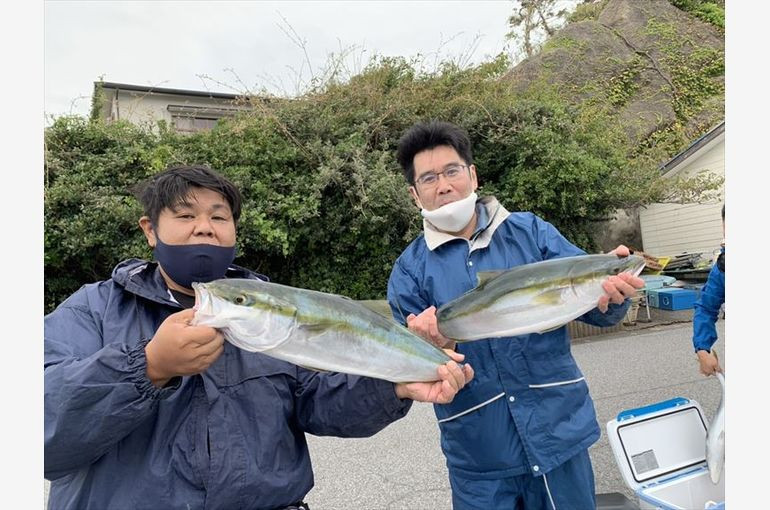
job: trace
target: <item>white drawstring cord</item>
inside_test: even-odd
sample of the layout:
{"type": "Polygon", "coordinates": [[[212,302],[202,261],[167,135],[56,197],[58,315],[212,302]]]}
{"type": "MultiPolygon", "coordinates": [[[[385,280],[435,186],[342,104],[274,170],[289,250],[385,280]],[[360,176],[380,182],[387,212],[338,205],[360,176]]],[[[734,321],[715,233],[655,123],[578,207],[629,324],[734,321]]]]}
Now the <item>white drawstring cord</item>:
{"type": "Polygon", "coordinates": [[[549,488],[546,476],[544,473],[543,478],[548,496],[553,510],[557,510],[549,488]]]}

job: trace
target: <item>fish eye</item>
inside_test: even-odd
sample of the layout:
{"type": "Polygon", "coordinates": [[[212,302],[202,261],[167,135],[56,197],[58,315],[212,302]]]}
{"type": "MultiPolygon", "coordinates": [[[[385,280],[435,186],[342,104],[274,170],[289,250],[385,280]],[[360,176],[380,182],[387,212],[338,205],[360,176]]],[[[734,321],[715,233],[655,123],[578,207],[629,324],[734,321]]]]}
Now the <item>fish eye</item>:
{"type": "Polygon", "coordinates": [[[235,297],[234,302],[239,305],[241,305],[245,304],[247,300],[245,296],[244,295],[240,295],[235,297]]]}

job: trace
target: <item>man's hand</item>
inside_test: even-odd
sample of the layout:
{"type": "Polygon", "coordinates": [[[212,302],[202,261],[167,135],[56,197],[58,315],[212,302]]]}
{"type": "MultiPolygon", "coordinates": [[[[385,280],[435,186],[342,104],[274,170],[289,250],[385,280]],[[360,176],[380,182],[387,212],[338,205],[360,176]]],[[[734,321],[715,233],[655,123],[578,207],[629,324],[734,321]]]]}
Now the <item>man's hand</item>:
{"type": "Polygon", "coordinates": [[[461,368],[457,362],[464,360],[464,355],[448,349],[443,350],[453,359],[437,368],[440,380],[432,382],[398,383],[395,387],[396,395],[402,399],[408,398],[417,401],[444,404],[451,402],[459,390],[473,378],[474,374],[472,367],[467,363],[461,368]]]}
{"type": "Polygon", "coordinates": [[[169,316],[160,326],[145,348],[147,363],[147,376],[156,387],[163,387],[172,377],[197,374],[203,372],[220,356],[223,351],[224,338],[222,333],[213,328],[202,326],[191,326],[190,322],[194,315],[194,309],[188,309],[169,316]]]}
{"type": "MultiPolygon", "coordinates": [[[[597,306],[602,313],[606,313],[610,302],[617,304],[622,304],[626,298],[632,297],[636,295],[636,290],[644,287],[645,283],[644,280],[627,272],[623,272],[618,275],[608,277],[602,285],[606,293],[599,298],[597,306]]],[[[629,250],[625,245],[620,245],[611,252],[620,257],[625,257],[631,255],[629,250]]]]}
{"type": "Polygon", "coordinates": [[[437,326],[436,307],[431,306],[416,316],[412,313],[406,318],[407,322],[407,326],[409,330],[440,348],[454,349],[456,342],[442,335],[439,331],[437,326]]]}
{"type": "Polygon", "coordinates": [[[696,352],[700,367],[700,372],[705,376],[715,375],[718,372],[724,372],[720,365],[718,358],[714,349],[710,352],[705,350],[700,350],[696,352]]]}

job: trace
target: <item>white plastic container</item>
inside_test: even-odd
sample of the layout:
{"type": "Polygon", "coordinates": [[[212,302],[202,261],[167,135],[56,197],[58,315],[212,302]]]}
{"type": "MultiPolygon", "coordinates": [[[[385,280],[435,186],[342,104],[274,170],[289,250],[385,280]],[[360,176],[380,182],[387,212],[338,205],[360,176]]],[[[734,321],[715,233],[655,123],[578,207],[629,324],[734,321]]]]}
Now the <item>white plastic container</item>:
{"type": "Polygon", "coordinates": [[[724,510],[725,476],[724,470],[718,484],[712,483],[705,458],[707,420],[697,402],[680,397],[639,408],[622,411],[615,419],[607,423],[607,433],[616,461],[626,483],[638,496],[641,509],[680,510],[724,510]]]}

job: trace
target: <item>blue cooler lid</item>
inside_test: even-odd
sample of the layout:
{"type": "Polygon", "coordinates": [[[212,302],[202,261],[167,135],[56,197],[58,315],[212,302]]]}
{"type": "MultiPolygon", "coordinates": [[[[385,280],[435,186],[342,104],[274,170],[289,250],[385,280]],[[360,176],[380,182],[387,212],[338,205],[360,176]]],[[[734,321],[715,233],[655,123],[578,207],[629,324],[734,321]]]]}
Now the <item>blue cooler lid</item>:
{"type": "Polygon", "coordinates": [[[613,420],[607,423],[607,432],[609,441],[619,468],[627,485],[636,492],[640,489],[702,466],[706,467],[705,454],[707,422],[698,402],[681,397],[642,407],[623,411],[613,420]]]}

